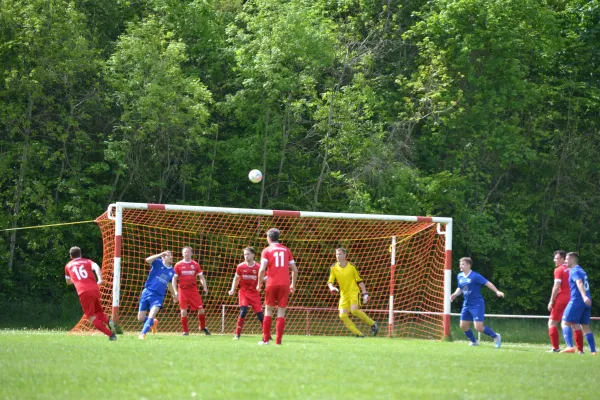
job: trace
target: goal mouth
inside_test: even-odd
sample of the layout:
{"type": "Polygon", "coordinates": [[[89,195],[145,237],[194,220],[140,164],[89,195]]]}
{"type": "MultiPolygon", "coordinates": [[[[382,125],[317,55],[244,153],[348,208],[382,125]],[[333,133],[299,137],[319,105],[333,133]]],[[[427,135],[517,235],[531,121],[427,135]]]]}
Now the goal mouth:
{"type": "MultiPolygon", "coordinates": [[[[369,292],[370,300],[360,308],[380,325],[380,336],[439,339],[449,335],[449,304],[452,219],[448,218],[227,208],[136,203],[116,203],[95,220],[102,232],[104,255],[102,265],[102,277],[106,284],[101,287],[102,304],[125,332],[141,331],[142,323],[137,319],[139,298],[149,271],[145,258],[169,249],[173,252],[175,262],[182,258],[180,249],[189,245],[193,250],[193,259],[200,263],[208,284],[209,294],[203,297],[207,326],[213,333],[234,333],[239,312],[237,295],[228,295],[237,265],[243,262],[243,248],[253,246],[259,259],[261,249],[267,246],[265,231],[274,227],[281,231],[280,241],[291,250],[299,270],[299,276],[295,291],[290,297],[286,318],[286,334],[346,336],[350,334],[339,317],[339,296],[331,294],[327,288],[330,267],[336,263],[335,250],[340,247],[346,248],[348,261],[355,265],[369,292]]],[[[179,307],[167,292],[159,317],[161,334],[181,332],[179,307]]],[[[249,312],[244,327],[244,334],[262,333],[258,321],[249,312]]],[[[93,326],[84,317],[70,333],[87,333],[93,331],[93,326]]],[[[198,330],[195,311],[189,311],[191,334],[198,330]]],[[[350,315],[364,335],[370,334],[370,327],[350,315]]]]}

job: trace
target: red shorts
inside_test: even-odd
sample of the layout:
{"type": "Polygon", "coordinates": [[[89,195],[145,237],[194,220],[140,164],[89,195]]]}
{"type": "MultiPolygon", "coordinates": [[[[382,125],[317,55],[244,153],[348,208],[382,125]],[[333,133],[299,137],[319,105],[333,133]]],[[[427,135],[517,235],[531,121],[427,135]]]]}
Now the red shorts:
{"type": "Polygon", "coordinates": [[[552,308],[551,313],[549,319],[555,321],[561,321],[565,309],[570,299],[566,299],[566,301],[560,300],[556,302],[552,308]]]}
{"type": "Polygon", "coordinates": [[[100,299],[101,297],[99,289],[98,291],[88,291],[84,292],[79,295],[80,303],[83,311],[88,320],[90,316],[95,316],[95,314],[103,312],[103,309],[101,305],[100,299]]]}
{"type": "Polygon", "coordinates": [[[258,291],[248,292],[240,289],[239,294],[239,306],[251,306],[254,313],[262,312],[262,307],[260,294],[258,291]]]}
{"type": "Polygon", "coordinates": [[[178,299],[181,310],[185,310],[189,308],[191,310],[198,310],[203,308],[203,304],[202,299],[197,289],[180,289],[178,293],[178,299]]]}
{"type": "Polygon", "coordinates": [[[289,286],[285,285],[279,285],[277,286],[267,286],[265,290],[265,304],[269,306],[274,306],[276,305],[281,308],[286,308],[287,306],[290,290],[289,286]]]}

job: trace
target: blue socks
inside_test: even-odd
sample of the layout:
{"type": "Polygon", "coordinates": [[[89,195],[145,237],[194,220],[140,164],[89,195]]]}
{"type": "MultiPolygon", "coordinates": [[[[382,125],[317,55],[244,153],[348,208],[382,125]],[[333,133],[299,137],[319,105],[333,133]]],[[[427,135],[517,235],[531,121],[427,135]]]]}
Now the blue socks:
{"type": "Polygon", "coordinates": [[[562,328],[563,332],[563,334],[567,347],[573,347],[573,332],[571,326],[567,326],[562,328]]]}
{"type": "Polygon", "coordinates": [[[141,333],[144,334],[146,334],[151,328],[154,322],[154,319],[148,317],[145,322],[141,333]]]}
{"type": "Polygon", "coordinates": [[[464,333],[467,338],[472,342],[475,343],[476,341],[476,339],[472,330],[470,329],[464,332],[464,333]]]}
{"type": "Polygon", "coordinates": [[[492,329],[485,325],[483,333],[491,337],[492,338],[496,338],[497,336],[497,335],[492,329]]]}
{"type": "Polygon", "coordinates": [[[595,343],[595,341],[593,333],[589,333],[585,335],[587,341],[591,352],[593,353],[596,352],[595,343]]]}

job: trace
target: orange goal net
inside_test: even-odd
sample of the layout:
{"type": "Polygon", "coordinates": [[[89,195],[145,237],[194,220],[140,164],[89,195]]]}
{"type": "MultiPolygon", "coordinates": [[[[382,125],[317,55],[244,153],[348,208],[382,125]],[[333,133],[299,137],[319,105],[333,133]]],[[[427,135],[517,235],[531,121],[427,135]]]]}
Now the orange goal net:
{"type": "MultiPolygon", "coordinates": [[[[96,220],[102,232],[104,251],[102,278],[105,283],[101,288],[103,306],[125,332],[139,332],[144,324],[137,320],[138,304],[150,267],[145,261],[146,257],[170,249],[174,254],[174,263],[181,259],[181,249],[185,246],[192,246],[194,259],[200,263],[207,281],[209,294],[203,297],[208,329],[213,333],[233,334],[239,312],[237,293],[233,296],[228,295],[237,265],[244,261],[243,249],[249,245],[255,248],[258,263],[263,248],[267,246],[266,231],[273,226],[281,231],[280,242],[290,248],[299,270],[299,277],[294,294],[290,296],[286,318],[286,334],[311,335],[351,335],[338,316],[339,295],[332,295],[327,288],[330,267],[336,262],[335,251],[339,246],[347,249],[347,260],[356,266],[370,295],[370,301],[361,308],[380,325],[380,336],[440,339],[449,336],[449,306],[452,220],[448,218],[395,216],[239,209],[132,203],[116,203],[96,220]]],[[[167,291],[163,308],[159,314],[159,333],[181,333],[179,307],[167,291]]],[[[243,334],[258,334],[262,332],[257,319],[248,313],[243,334]]],[[[70,332],[75,333],[93,332],[93,326],[84,317],[70,332]]],[[[190,312],[190,333],[199,332],[194,312],[190,312]]],[[[359,329],[367,336],[370,328],[358,319],[351,316],[359,329]]]]}

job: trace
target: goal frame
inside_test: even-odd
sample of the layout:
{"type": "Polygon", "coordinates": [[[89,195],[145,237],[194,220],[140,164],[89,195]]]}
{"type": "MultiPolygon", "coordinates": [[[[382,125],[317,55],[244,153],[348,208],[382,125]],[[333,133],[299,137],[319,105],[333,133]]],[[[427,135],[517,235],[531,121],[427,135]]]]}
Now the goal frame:
{"type": "MultiPolygon", "coordinates": [[[[453,218],[443,217],[404,216],[396,215],[339,213],[296,211],[217,207],[124,202],[116,202],[107,207],[107,218],[115,222],[113,283],[112,298],[112,319],[119,322],[121,270],[121,265],[123,225],[123,209],[152,210],[170,212],[177,212],[182,211],[191,212],[237,214],[263,216],[313,218],[350,219],[400,221],[437,223],[437,234],[445,236],[444,272],[443,289],[444,296],[443,305],[443,336],[447,339],[450,335],[450,298],[451,292],[452,238],[453,218]]],[[[394,235],[390,244],[391,251],[390,264],[390,285],[388,323],[388,333],[390,337],[393,330],[396,311],[394,311],[394,277],[396,266],[396,239],[394,235]]],[[[423,312],[413,311],[401,311],[401,313],[423,314],[423,312]]],[[[428,312],[426,314],[440,314],[428,312]]]]}

